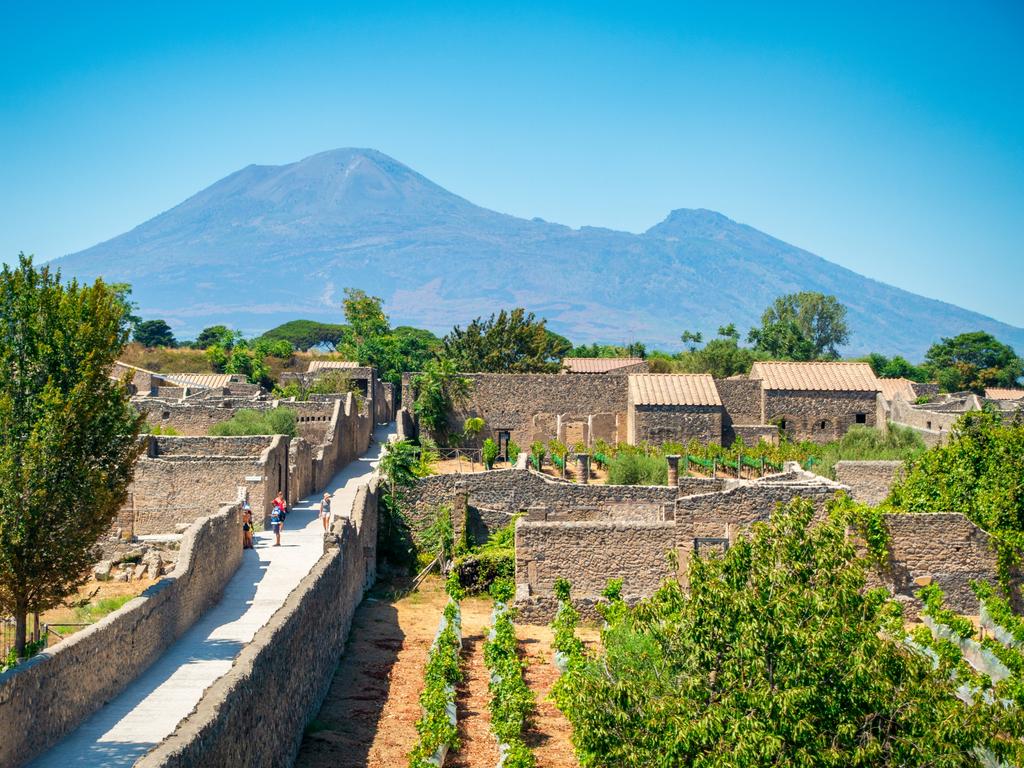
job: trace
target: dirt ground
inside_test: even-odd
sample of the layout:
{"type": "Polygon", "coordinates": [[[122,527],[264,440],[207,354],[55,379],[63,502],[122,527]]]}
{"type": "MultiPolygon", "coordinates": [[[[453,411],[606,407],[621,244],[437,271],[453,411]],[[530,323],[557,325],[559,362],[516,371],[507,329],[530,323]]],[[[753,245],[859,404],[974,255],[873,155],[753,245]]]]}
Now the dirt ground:
{"type": "MultiPolygon", "coordinates": [[[[113,581],[102,582],[90,581],[80,587],[76,595],[68,598],[65,602],[70,603],[87,599],[92,603],[96,603],[104,599],[125,596],[136,597],[156,581],[144,578],[127,582],[113,581]]],[[[60,606],[40,614],[40,624],[59,625],[65,625],[78,623],[82,621],[73,607],[60,606]]],[[[68,627],[60,631],[65,635],[85,627],[68,627]]],[[[50,639],[51,645],[60,640],[51,634],[50,639]]]]}
{"type": "MultiPolygon", "coordinates": [[[[440,578],[431,576],[416,593],[396,597],[394,585],[379,584],[357,610],[346,649],[319,714],[308,728],[295,764],[298,768],[388,768],[407,765],[408,754],[418,739],[414,724],[421,714],[418,702],[429,647],[447,599],[440,578]]],[[[462,747],[449,755],[445,765],[457,768],[474,768],[495,765],[498,758],[496,743],[490,732],[488,674],[483,658],[483,646],[491,614],[491,600],[484,598],[468,598],[462,602],[463,630],[463,663],[468,677],[457,689],[458,724],[462,747]]],[[[537,697],[537,715],[526,737],[536,751],[538,768],[575,768],[568,723],[546,697],[557,675],[550,648],[551,632],[547,627],[517,627],[524,656],[530,663],[525,677],[537,697]]],[[[582,630],[586,640],[590,630],[582,630]]]]}

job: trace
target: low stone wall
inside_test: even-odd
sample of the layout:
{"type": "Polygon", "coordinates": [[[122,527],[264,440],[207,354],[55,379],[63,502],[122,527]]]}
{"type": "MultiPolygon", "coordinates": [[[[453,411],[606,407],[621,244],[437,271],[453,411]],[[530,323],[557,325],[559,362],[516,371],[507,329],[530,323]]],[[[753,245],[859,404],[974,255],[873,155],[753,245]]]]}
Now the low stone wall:
{"type": "Polygon", "coordinates": [[[647,596],[654,592],[665,578],[674,572],[669,559],[669,552],[675,547],[676,527],[673,522],[535,522],[519,520],[515,533],[517,599],[525,603],[527,598],[552,597],[555,579],[566,578],[572,583],[574,593],[582,597],[599,595],[610,579],[623,578],[623,595],[629,597],[647,596]]]}
{"type": "Polygon", "coordinates": [[[275,404],[271,401],[257,401],[241,399],[226,399],[216,404],[186,403],[176,403],[141,400],[134,401],[135,407],[145,416],[147,423],[156,426],[171,427],[184,436],[206,436],[213,425],[231,419],[237,411],[244,409],[257,410],[270,410],[275,404]]]}
{"type": "Polygon", "coordinates": [[[226,437],[196,436],[182,437],[155,435],[149,437],[148,454],[152,458],[172,456],[228,456],[241,457],[246,456],[259,457],[269,444],[271,436],[230,436],[226,437]]]}
{"type": "Polygon", "coordinates": [[[13,767],[26,763],[61,739],[137,677],[221,597],[223,589],[240,564],[242,556],[240,507],[234,504],[196,522],[183,537],[178,563],[173,573],[154,584],[141,595],[107,617],[0,676],[0,765],[13,767]]]}
{"type": "Polygon", "coordinates": [[[855,461],[843,460],[835,463],[835,474],[837,481],[850,488],[851,496],[857,500],[873,505],[879,504],[887,497],[894,482],[901,472],[904,464],[902,461],[855,461]]]}
{"type": "Polygon", "coordinates": [[[778,427],[773,424],[768,425],[754,424],[732,424],[728,429],[724,441],[724,445],[731,445],[737,439],[742,439],[746,446],[755,446],[761,441],[771,444],[778,444],[779,440],[778,427]]]}
{"type": "Polygon", "coordinates": [[[530,510],[534,514],[575,520],[620,519],[658,521],[663,520],[679,492],[677,488],[666,486],[626,486],[570,483],[545,476],[532,470],[508,469],[461,475],[435,475],[420,479],[406,495],[404,509],[414,532],[420,532],[432,522],[437,509],[443,505],[454,506],[457,483],[468,493],[471,513],[474,509],[486,528],[492,533],[490,521],[502,526],[516,512],[530,510]]]}
{"type": "MultiPolygon", "coordinates": [[[[883,517],[890,536],[890,561],[880,574],[881,581],[913,608],[913,594],[921,585],[934,581],[944,590],[949,609],[968,615],[978,615],[979,602],[970,587],[971,580],[985,580],[995,585],[997,572],[996,554],[989,534],[959,513],[942,514],[887,514],[883,517]]],[[[1016,580],[1020,583],[1019,571],[1016,580]]]]}
{"type": "Polygon", "coordinates": [[[300,746],[304,727],[318,712],[347,639],[354,612],[374,578],[377,513],[376,479],[358,492],[349,518],[337,518],[321,559],[236,660],[231,670],[209,687],[197,707],[166,740],[135,764],[141,768],[233,768],[237,766],[274,768],[292,764],[300,746]]]}

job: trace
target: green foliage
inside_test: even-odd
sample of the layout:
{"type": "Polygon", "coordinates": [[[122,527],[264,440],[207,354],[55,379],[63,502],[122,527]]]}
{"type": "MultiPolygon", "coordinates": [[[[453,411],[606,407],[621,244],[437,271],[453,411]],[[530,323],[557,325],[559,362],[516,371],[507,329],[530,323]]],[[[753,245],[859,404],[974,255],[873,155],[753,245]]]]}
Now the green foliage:
{"type": "Polygon", "coordinates": [[[129,283],[110,283],[107,287],[112,292],[122,311],[122,329],[131,333],[138,324],[142,322],[141,317],[136,314],[138,310],[138,304],[131,300],[132,288],[129,283]]]}
{"type": "Polygon", "coordinates": [[[667,464],[663,456],[651,456],[635,453],[628,453],[622,452],[613,457],[608,464],[608,483],[618,485],[667,485],[667,464]]]}
{"type": "Polygon", "coordinates": [[[479,318],[472,321],[464,330],[457,326],[442,341],[441,357],[452,362],[458,371],[467,372],[527,373],[534,372],[557,373],[562,359],[572,346],[566,340],[547,331],[545,320],[536,320],[534,314],[518,308],[508,312],[504,310],[486,320],[479,318]]]}
{"type": "Polygon", "coordinates": [[[476,547],[465,545],[462,552],[453,562],[452,573],[455,580],[467,594],[477,594],[486,593],[497,580],[514,578],[515,567],[514,532],[517,516],[509,524],[493,532],[485,543],[476,547]]]}
{"type": "Polygon", "coordinates": [[[814,505],[798,498],[740,539],[723,555],[690,558],[686,590],[670,579],[654,596],[630,608],[619,602],[601,636],[601,651],[571,665],[555,686],[554,699],[573,725],[573,739],[582,767],[591,768],[630,765],[769,766],[977,765],[973,747],[991,744],[996,735],[983,705],[966,706],[954,697],[951,681],[889,634],[899,609],[880,590],[867,589],[864,567],[845,538],[843,525],[830,521],[812,525],[814,505]]]}
{"type": "Polygon", "coordinates": [[[387,443],[379,467],[383,477],[378,496],[378,530],[377,545],[379,554],[392,563],[404,565],[411,571],[415,569],[417,561],[417,547],[412,535],[410,526],[402,508],[405,494],[416,482],[420,459],[417,448],[407,439],[387,443]]]}
{"type": "Polygon", "coordinates": [[[354,395],[356,411],[361,411],[365,397],[359,385],[343,370],[329,370],[319,375],[311,376],[303,376],[290,380],[285,386],[274,386],[273,395],[278,398],[294,398],[298,401],[308,401],[311,395],[321,394],[326,395],[342,395],[350,393],[354,395]]]}
{"type": "Polygon", "coordinates": [[[379,297],[369,296],[362,289],[344,288],[343,308],[346,320],[356,345],[361,345],[372,339],[382,336],[390,332],[389,320],[382,308],[382,301],[379,297]]]}
{"type": "Polygon", "coordinates": [[[454,531],[451,508],[445,504],[437,509],[433,521],[421,534],[419,540],[419,550],[432,554],[440,553],[443,561],[450,559],[454,552],[455,546],[454,531]]]}
{"type": "Polygon", "coordinates": [[[181,434],[174,427],[167,425],[151,425],[147,423],[143,423],[140,429],[140,434],[149,434],[157,436],[177,436],[181,434]]]}
{"type": "Polygon", "coordinates": [[[510,440],[507,447],[508,457],[509,463],[514,465],[516,463],[521,452],[520,446],[515,442],[510,440]]]}
{"type": "Polygon", "coordinates": [[[454,705],[455,695],[454,687],[464,678],[460,665],[460,646],[455,628],[458,617],[457,603],[449,603],[445,610],[445,625],[431,647],[426,667],[423,688],[419,698],[422,714],[415,724],[420,739],[410,754],[409,768],[430,768],[428,761],[444,744],[451,749],[457,749],[460,744],[456,725],[449,720],[448,709],[454,705]]]}
{"type": "Polygon", "coordinates": [[[928,350],[925,357],[925,363],[944,391],[957,391],[970,390],[981,394],[986,387],[1015,387],[1024,373],[1024,363],[1011,347],[1000,342],[990,333],[979,331],[942,339],[928,350]]]}
{"type": "Polygon", "coordinates": [[[136,325],[134,329],[133,340],[147,347],[175,347],[177,343],[169,325],[163,319],[155,319],[141,322],[136,325]]]}
{"type": "Polygon", "coordinates": [[[325,348],[333,351],[342,345],[349,331],[346,325],[325,323],[309,320],[300,319],[290,321],[267,331],[259,338],[270,341],[284,341],[296,349],[306,351],[315,347],[325,348]]]}
{"type": "Polygon", "coordinates": [[[838,348],[848,341],[849,331],[846,321],[846,308],[834,296],[813,292],[801,292],[778,297],[762,316],[761,327],[750,330],[748,341],[754,343],[756,350],[767,354],[776,359],[797,360],[838,359],[838,348]]]}
{"type": "Polygon", "coordinates": [[[485,423],[483,419],[478,417],[470,417],[464,423],[463,432],[466,439],[471,440],[478,436],[485,426],[485,423]]]}
{"type": "Polygon", "coordinates": [[[1004,421],[1000,414],[989,411],[965,413],[955,424],[946,443],[922,454],[910,464],[905,477],[894,484],[884,506],[887,511],[931,513],[960,512],[994,537],[1000,585],[1007,590],[1011,581],[1013,568],[1019,565],[1024,544],[1024,485],[1020,480],[1024,475],[1024,423],[1017,418],[1004,421]]]}
{"type": "Polygon", "coordinates": [[[846,494],[842,493],[826,505],[829,516],[845,525],[853,527],[864,540],[870,560],[879,565],[885,565],[888,561],[891,535],[885,523],[884,512],[879,508],[856,501],[846,494]]]}
{"type": "Polygon", "coordinates": [[[505,577],[494,580],[488,591],[491,596],[496,602],[506,604],[510,603],[515,598],[515,584],[513,578],[505,577]]]}
{"type": "Polygon", "coordinates": [[[482,450],[482,460],[488,470],[492,468],[495,461],[499,454],[499,449],[498,445],[493,439],[488,437],[484,440],[482,450]]]}
{"type": "Polygon", "coordinates": [[[965,639],[971,639],[975,633],[972,621],[959,616],[954,612],[944,607],[944,594],[939,585],[933,583],[923,587],[914,594],[924,603],[925,608],[924,613],[936,621],[947,626],[958,636],[965,639]]]}
{"type": "Polygon", "coordinates": [[[297,417],[295,411],[287,408],[276,408],[263,411],[259,411],[251,409],[242,409],[236,412],[229,420],[212,425],[209,430],[209,434],[213,436],[270,435],[280,434],[294,437],[297,433],[297,417]]]}
{"type": "Polygon", "coordinates": [[[226,349],[231,349],[237,341],[241,338],[241,334],[231,329],[224,325],[215,325],[203,329],[199,334],[193,343],[194,347],[200,349],[206,349],[213,346],[217,346],[226,349]]]}
{"type": "Polygon", "coordinates": [[[818,474],[834,478],[834,465],[841,460],[912,460],[925,453],[926,447],[920,435],[911,428],[890,424],[886,432],[868,426],[854,425],[837,441],[818,446],[807,444],[805,453],[809,456],[813,454],[817,463],[811,468],[818,474]]]}
{"type": "Polygon", "coordinates": [[[402,373],[409,371],[421,371],[433,359],[441,341],[432,333],[425,330],[402,326],[392,330],[386,334],[369,338],[359,345],[347,345],[344,351],[363,365],[373,365],[377,370],[380,378],[400,387],[402,373]]]}
{"type": "Polygon", "coordinates": [[[434,360],[425,364],[423,372],[413,378],[412,387],[417,396],[412,407],[419,419],[420,426],[425,429],[440,442],[445,441],[450,437],[449,413],[468,399],[470,392],[470,380],[461,375],[452,360],[434,360]]]}
{"type": "Polygon", "coordinates": [[[974,581],[971,585],[973,590],[983,604],[988,615],[999,625],[1011,635],[1017,643],[1024,644],[1024,618],[1016,614],[1006,599],[995,594],[991,585],[985,582],[974,581]]]}
{"type": "Polygon", "coordinates": [[[889,358],[879,353],[871,353],[862,360],[870,364],[876,376],[884,378],[904,378],[917,382],[925,382],[930,381],[931,377],[930,373],[926,367],[914,365],[901,356],[896,356],[889,358]]]}
{"type": "MultiPolygon", "coordinates": [[[[557,578],[554,585],[554,593],[559,602],[559,606],[551,626],[553,633],[552,647],[554,651],[576,661],[581,661],[584,648],[582,642],[576,637],[575,632],[579,622],[579,614],[573,606],[571,600],[571,585],[565,578],[557,578]]],[[[555,694],[557,702],[558,693],[556,688],[555,694]]]]}
{"type": "Polygon", "coordinates": [[[143,420],[129,402],[125,385],[109,378],[109,372],[127,338],[124,300],[98,279],[92,286],[61,282],[60,273],[37,267],[22,253],[17,266],[4,266],[0,274],[0,611],[16,620],[15,647],[20,656],[25,650],[27,614],[55,607],[85,580],[97,540],[108,531],[124,499],[142,443],[137,438],[143,420]]]}
{"type": "Polygon", "coordinates": [[[484,643],[484,661],[490,673],[489,692],[491,697],[488,706],[491,717],[491,730],[499,744],[505,745],[508,751],[503,766],[511,768],[531,768],[535,763],[534,757],[523,741],[522,734],[535,707],[534,698],[523,677],[524,663],[518,655],[518,645],[512,620],[508,610],[502,610],[496,616],[492,637],[484,643]]]}

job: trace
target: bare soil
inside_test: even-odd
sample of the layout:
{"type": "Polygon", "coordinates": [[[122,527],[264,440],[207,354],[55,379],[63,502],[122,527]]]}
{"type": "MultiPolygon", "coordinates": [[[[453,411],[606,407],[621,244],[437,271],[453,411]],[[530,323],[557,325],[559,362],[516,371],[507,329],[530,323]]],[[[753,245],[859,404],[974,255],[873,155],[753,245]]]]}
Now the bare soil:
{"type": "Polygon", "coordinates": [[[431,576],[421,586],[419,591],[400,597],[394,594],[394,584],[378,584],[356,611],[347,645],[322,708],[307,730],[295,765],[304,768],[388,768],[407,765],[409,753],[418,739],[414,724],[420,715],[418,700],[430,644],[433,640],[447,598],[440,579],[431,576]]]}
{"type": "Polygon", "coordinates": [[[551,646],[554,635],[548,626],[517,625],[517,632],[521,651],[528,664],[524,673],[525,681],[535,695],[536,712],[523,739],[535,754],[537,768],[579,768],[571,743],[571,726],[550,698],[550,692],[560,673],[554,664],[551,646]]]}

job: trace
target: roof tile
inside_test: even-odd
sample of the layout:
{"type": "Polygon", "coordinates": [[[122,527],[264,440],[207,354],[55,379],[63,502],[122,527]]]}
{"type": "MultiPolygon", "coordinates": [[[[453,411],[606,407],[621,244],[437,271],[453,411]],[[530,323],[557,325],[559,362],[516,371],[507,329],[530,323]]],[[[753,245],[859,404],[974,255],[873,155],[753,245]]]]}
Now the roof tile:
{"type": "Polygon", "coordinates": [[[631,374],[629,378],[630,396],[634,405],[681,405],[704,406],[722,406],[721,400],[712,376],[708,374],[631,374]]]}
{"type": "Polygon", "coordinates": [[[762,380],[764,389],[769,390],[821,391],[880,391],[880,384],[869,364],[861,362],[754,362],[749,378],[762,380]]]}

